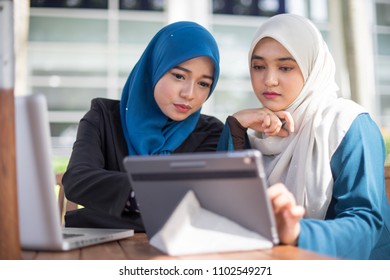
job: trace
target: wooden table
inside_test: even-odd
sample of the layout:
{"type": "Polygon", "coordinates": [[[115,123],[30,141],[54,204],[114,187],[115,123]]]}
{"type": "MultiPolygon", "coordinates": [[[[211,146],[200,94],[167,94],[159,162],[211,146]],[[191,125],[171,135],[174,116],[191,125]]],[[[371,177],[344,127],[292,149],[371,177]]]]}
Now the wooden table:
{"type": "Polygon", "coordinates": [[[314,259],[319,260],[331,259],[331,258],[291,246],[276,246],[271,249],[249,251],[195,255],[176,257],[171,257],[163,253],[150,245],[145,234],[141,233],[137,233],[132,237],[125,239],[73,250],[65,252],[31,251],[22,250],[22,259],[31,260],[35,259],[44,260],[134,260],[173,260],[177,259],[186,260],[219,260],[223,259],[240,260],[312,260],[314,259]]]}

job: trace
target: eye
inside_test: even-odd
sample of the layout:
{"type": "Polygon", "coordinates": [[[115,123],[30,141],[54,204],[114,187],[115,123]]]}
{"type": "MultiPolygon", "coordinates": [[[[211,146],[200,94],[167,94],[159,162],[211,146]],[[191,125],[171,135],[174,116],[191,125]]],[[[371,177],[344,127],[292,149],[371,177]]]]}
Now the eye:
{"type": "Polygon", "coordinates": [[[265,69],[265,67],[261,65],[254,65],[251,67],[255,70],[261,70],[265,69]]]}
{"type": "Polygon", "coordinates": [[[182,74],[176,73],[172,73],[172,74],[176,79],[180,80],[184,80],[184,76],[182,74]]]}
{"type": "Polygon", "coordinates": [[[281,67],[279,69],[284,72],[287,72],[293,70],[293,67],[285,66],[281,67]]]}
{"type": "Polygon", "coordinates": [[[200,82],[198,83],[201,87],[206,88],[210,88],[211,86],[211,84],[206,82],[200,82]]]}

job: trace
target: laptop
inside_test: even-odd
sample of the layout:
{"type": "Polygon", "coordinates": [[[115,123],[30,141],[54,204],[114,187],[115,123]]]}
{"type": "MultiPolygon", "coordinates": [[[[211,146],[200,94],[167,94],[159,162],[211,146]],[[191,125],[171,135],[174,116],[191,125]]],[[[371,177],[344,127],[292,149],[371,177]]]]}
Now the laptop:
{"type": "Polygon", "coordinates": [[[184,196],[192,189],[202,207],[226,218],[253,232],[257,233],[274,244],[278,244],[279,242],[272,206],[266,192],[267,186],[261,153],[256,150],[243,150],[243,151],[163,155],[149,156],[128,156],[124,158],[124,165],[135,194],[149,241],[164,225],[184,196]]]}
{"type": "Polygon", "coordinates": [[[23,249],[34,250],[51,250],[62,251],[110,241],[129,237],[134,235],[134,230],[125,229],[63,228],[60,219],[60,213],[55,192],[55,176],[51,160],[50,129],[48,119],[47,101],[43,95],[30,95],[28,96],[15,96],[15,103],[16,153],[19,224],[20,244],[23,249]]]}

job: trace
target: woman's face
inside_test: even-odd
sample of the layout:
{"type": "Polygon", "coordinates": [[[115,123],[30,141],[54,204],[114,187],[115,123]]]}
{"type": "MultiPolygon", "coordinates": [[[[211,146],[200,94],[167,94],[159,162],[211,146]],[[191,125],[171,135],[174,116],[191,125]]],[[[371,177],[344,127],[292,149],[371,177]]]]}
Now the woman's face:
{"type": "Polygon", "coordinates": [[[185,119],[193,113],[200,109],[202,105],[206,100],[209,95],[213,80],[214,66],[209,57],[201,56],[184,62],[172,68],[156,83],[154,90],[154,97],[159,107],[164,114],[171,119],[177,121],[181,121],[185,119]]]}
{"type": "Polygon", "coordinates": [[[304,85],[304,79],[300,69],[297,63],[290,53],[277,41],[269,37],[265,37],[258,42],[252,54],[250,73],[253,90],[263,106],[273,111],[278,111],[286,109],[297,97],[300,93],[304,85]]]}

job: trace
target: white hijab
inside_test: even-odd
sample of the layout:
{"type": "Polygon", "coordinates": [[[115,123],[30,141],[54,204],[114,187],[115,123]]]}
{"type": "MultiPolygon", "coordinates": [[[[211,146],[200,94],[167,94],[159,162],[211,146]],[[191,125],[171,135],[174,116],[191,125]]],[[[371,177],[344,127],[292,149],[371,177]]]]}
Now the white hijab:
{"type": "Polygon", "coordinates": [[[254,49],[259,41],[265,37],[270,37],[276,40],[285,47],[297,62],[303,75],[305,83],[301,93],[289,106],[286,110],[291,113],[295,123],[295,132],[285,138],[275,137],[268,137],[262,134],[250,135],[251,146],[263,152],[267,176],[270,184],[283,182],[296,198],[298,204],[305,206],[307,218],[313,218],[324,219],[332,196],[333,182],[330,166],[330,160],[357,115],[365,111],[361,106],[351,101],[337,97],[338,86],[335,81],[335,66],[333,58],[318,29],[306,18],[291,14],[281,14],[273,17],[268,20],[259,28],[254,37],[249,53],[249,65],[251,65],[251,57],[254,49]]]}

